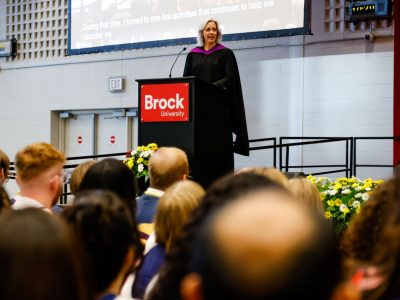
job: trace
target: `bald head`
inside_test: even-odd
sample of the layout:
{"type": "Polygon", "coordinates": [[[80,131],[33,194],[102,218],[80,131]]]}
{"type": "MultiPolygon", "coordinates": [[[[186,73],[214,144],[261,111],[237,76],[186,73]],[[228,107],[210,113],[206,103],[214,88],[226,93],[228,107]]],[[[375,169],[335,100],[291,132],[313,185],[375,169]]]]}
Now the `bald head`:
{"type": "Polygon", "coordinates": [[[275,191],[267,191],[251,195],[228,206],[216,216],[211,230],[215,245],[223,255],[224,265],[228,267],[227,274],[235,274],[232,280],[254,292],[266,288],[265,283],[271,288],[280,283],[282,277],[286,275],[291,258],[304,247],[308,244],[315,231],[313,222],[304,206],[298,205],[292,201],[288,201],[289,195],[275,191]],[[270,201],[265,201],[265,197],[269,197],[270,201]],[[265,278],[270,278],[266,282],[265,278]]]}
{"type": "Polygon", "coordinates": [[[187,177],[188,177],[189,169],[187,156],[185,152],[178,148],[172,147],[161,147],[155,152],[154,152],[149,161],[149,171],[150,183],[151,187],[156,188],[161,190],[165,190],[174,183],[187,177]]]}
{"type": "Polygon", "coordinates": [[[301,299],[327,299],[336,283],[340,265],[339,256],[336,245],[336,238],[329,225],[286,192],[272,189],[267,189],[248,194],[226,205],[212,216],[203,229],[193,256],[193,269],[200,275],[202,283],[202,293],[205,300],[218,299],[289,299],[295,297],[301,299]],[[328,266],[329,272],[325,271],[328,266]]]}

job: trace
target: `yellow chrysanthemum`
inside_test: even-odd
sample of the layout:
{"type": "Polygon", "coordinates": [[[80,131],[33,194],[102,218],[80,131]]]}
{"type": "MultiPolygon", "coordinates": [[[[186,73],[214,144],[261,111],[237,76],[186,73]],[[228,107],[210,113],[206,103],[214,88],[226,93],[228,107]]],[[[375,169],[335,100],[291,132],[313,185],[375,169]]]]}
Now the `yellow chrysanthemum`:
{"type": "Polygon", "coordinates": [[[326,194],[324,193],[320,193],[320,199],[323,200],[326,198],[326,194]]]}
{"type": "Polygon", "coordinates": [[[335,205],[338,206],[340,206],[342,203],[341,199],[336,199],[335,201],[335,205]]]}
{"type": "Polygon", "coordinates": [[[332,207],[333,205],[334,207],[335,203],[333,200],[328,200],[327,202],[328,206],[332,207]]]}
{"type": "Polygon", "coordinates": [[[343,211],[344,216],[345,215],[349,213],[350,211],[350,209],[346,207],[343,211]]]}
{"type": "Polygon", "coordinates": [[[148,148],[149,148],[154,151],[158,149],[158,148],[157,144],[153,143],[149,143],[151,144],[148,144],[148,148]]]}
{"type": "Polygon", "coordinates": [[[141,156],[139,159],[138,157],[137,164],[141,164],[144,160],[141,156]]]}
{"type": "Polygon", "coordinates": [[[128,168],[132,169],[134,164],[133,161],[134,160],[129,159],[126,164],[128,167],[128,168]]]}
{"type": "Polygon", "coordinates": [[[332,216],[331,212],[327,211],[326,213],[325,211],[325,218],[327,219],[331,219],[332,217],[332,216]]]}
{"type": "Polygon", "coordinates": [[[336,183],[335,184],[333,187],[335,190],[338,190],[342,188],[342,184],[338,182],[336,183]]]}

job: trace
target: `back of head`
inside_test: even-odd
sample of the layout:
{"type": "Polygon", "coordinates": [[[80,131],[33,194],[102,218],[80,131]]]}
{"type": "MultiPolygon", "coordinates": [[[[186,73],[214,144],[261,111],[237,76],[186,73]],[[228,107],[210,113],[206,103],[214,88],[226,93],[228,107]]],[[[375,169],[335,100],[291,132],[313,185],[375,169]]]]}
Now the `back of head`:
{"type": "Polygon", "coordinates": [[[90,167],[85,174],[79,187],[78,191],[91,190],[108,190],[117,194],[125,203],[130,209],[133,217],[135,215],[136,181],[134,175],[128,167],[120,161],[115,159],[109,158],[100,161],[90,167]]]}
{"type": "Polygon", "coordinates": [[[173,147],[160,147],[157,151],[153,153],[149,161],[149,168],[150,186],[161,190],[165,190],[174,183],[183,179],[189,174],[189,168],[187,156],[185,152],[180,149],[173,147]]]}
{"type": "Polygon", "coordinates": [[[96,293],[104,292],[119,273],[123,265],[126,256],[130,247],[134,247],[136,256],[140,257],[142,250],[142,246],[140,243],[136,223],[129,210],[116,194],[108,191],[85,191],[77,194],[74,204],[64,209],[62,216],[67,222],[71,224],[81,241],[91,268],[95,283],[96,293]]]}
{"type": "Polygon", "coordinates": [[[381,263],[387,259],[387,255],[378,259],[377,254],[382,252],[388,248],[382,247],[382,240],[384,231],[393,226],[395,223],[399,209],[397,190],[400,179],[391,179],[386,181],[373,192],[367,202],[364,203],[359,214],[355,215],[344,234],[341,240],[341,247],[342,251],[346,257],[359,261],[381,263]]]}
{"type": "Polygon", "coordinates": [[[243,299],[255,300],[268,299],[279,300],[296,298],[301,299],[329,299],[334,288],[338,282],[340,269],[340,257],[337,247],[337,241],[336,236],[331,227],[321,216],[313,213],[306,206],[292,198],[291,194],[275,189],[267,189],[247,194],[226,205],[210,216],[203,226],[194,248],[194,253],[192,259],[192,270],[201,276],[202,292],[205,300],[224,299],[238,300],[243,299]]]}
{"type": "Polygon", "coordinates": [[[74,237],[65,223],[44,211],[32,208],[22,210],[6,212],[0,216],[0,282],[4,283],[0,291],[0,299],[13,299],[50,300],[90,299],[87,291],[89,287],[84,275],[81,251],[74,237]]]}
{"type": "Polygon", "coordinates": [[[279,170],[275,168],[255,167],[253,168],[246,168],[241,171],[242,172],[248,172],[261,175],[274,182],[286,188],[288,188],[289,184],[289,181],[285,174],[279,170]]]}
{"type": "Polygon", "coordinates": [[[198,184],[192,181],[187,180],[183,181],[179,181],[168,188],[160,199],[157,209],[155,219],[155,231],[157,239],[157,243],[165,247],[168,252],[181,232],[184,225],[188,220],[192,212],[199,204],[205,193],[204,189],[198,184]]]}
{"type": "Polygon", "coordinates": [[[72,173],[70,180],[70,187],[71,193],[75,194],[79,189],[79,187],[82,181],[84,176],[90,167],[96,163],[96,161],[94,160],[90,160],[80,164],[76,167],[72,173]]]}
{"type": "Polygon", "coordinates": [[[312,209],[319,213],[323,214],[324,210],[323,203],[320,197],[320,194],[315,184],[308,180],[304,178],[293,178],[289,180],[289,189],[294,195],[298,199],[303,202],[308,204],[312,209]]]}
{"type": "Polygon", "coordinates": [[[5,152],[3,152],[0,148],[0,186],[3,184],[1,176],[2,177],[4,178],[3,181],[8,178],[9,169],[10,163],[9,159],[5,152]]]}
{"type": "Polygon", "coordinates": [[[17,178],[22,181],[29,181],[39,176],[44,172],[54,167],[58,166],[62,166],[65,162],[65,157],[64,153],[57,149],[53,146],[47,143],[34,143],[27,146],[21,150],[17,153],[15,159],[15,163],[17,178]]]}

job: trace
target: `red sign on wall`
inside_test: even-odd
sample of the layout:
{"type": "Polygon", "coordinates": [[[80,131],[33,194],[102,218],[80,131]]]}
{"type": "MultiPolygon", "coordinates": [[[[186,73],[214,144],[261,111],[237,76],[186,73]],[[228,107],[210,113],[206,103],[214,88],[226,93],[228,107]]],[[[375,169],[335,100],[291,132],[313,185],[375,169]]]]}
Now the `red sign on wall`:
{"type": "Polygon", "coordinates": [[[189,83],[164,83],[162,84],[145,84],[141,86],[141,112],[141,122],[187,122],[189,119],[189,83]]]}

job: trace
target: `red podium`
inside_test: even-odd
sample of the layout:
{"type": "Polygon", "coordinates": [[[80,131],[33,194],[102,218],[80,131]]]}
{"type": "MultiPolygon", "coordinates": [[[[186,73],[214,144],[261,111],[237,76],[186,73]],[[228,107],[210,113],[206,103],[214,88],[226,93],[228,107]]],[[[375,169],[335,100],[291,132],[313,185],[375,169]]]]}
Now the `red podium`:
{"type": "Polygon", "coordinates": [[[143,145],[154,142],[161,146],[172,146],[180,148],[187,153],[191,172],[190,176],[197,182],[206,187],[216,179],[233,170],[233,158],[231,124],[225,91],[219,87],[192,77],[183,77],[181,78],[151,79],[144,79],[136,80],[139,84],[139,121],[138,136],[139,144],[143,145]]]}

